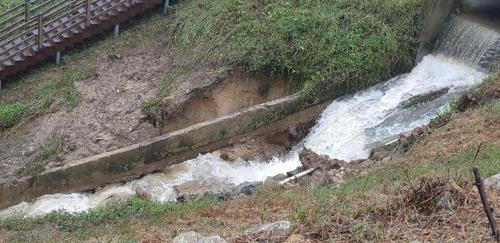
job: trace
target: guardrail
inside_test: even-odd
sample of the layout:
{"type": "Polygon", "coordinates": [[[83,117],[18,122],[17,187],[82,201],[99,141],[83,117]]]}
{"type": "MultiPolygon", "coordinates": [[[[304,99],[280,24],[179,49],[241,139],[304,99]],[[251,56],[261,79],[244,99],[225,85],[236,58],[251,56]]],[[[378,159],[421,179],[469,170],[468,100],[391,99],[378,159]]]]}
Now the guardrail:
{"type": "Polygon", "coordinates": [[[42,61],[55,54],[57,64],[60,60],[60,52],[72,45],[103,31],[111,25],[115,25],[115,33],[119,23],[154,6],[164,2],[164,12],[169,6],[169,0],[27,0],[22,4],[15,6],[0,15],[0,79],[4,79],[23,69],[42,61]]]}
{"type": "MultiPolygon", "coordinates": [[[[44,48],[45,35],[55,29],[62,24],[66,23],[80,15],[78,12],[84,6],[86,6],[84,13],[86,17],[86,25],[90,24],[91,14],[91,4],[97,0],[70,0],[68,1],[54,0],[45,1],[37,0],[32,1],[28,0],[23,4],[19,5],[12,8],[0,16],[0,52],[5,53],[25,44],[28,44],[18,52],[14,53],[3,58],[0,62],[10,59],[17,54],[35,46],[39,49],[44,48]],[[72,13],[76,13],[73,17],[55,26],[54,22],[65,16],[67,16],[72,13]],[[14,41],[20,39],[17,43],[7,47],[5,45],[14,41]]],[[[54,36],[61,33],[51,35],[54,36]]]]}

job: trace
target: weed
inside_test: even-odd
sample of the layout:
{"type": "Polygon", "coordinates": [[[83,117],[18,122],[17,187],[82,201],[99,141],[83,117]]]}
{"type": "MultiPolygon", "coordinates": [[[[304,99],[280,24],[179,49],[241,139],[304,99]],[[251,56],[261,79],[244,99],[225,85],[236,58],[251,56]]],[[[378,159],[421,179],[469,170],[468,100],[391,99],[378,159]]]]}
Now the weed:
{"type": "Polygon", "coordinates": [[[20,120],[27,109],[27,105],[17,102],[12,104],[1,107],[0,108],[0,130],[3,130],[12,126],[18,122],[20,120]]]}
{"type": "Polygon", "coordinates": [[[50,138],[38,148],[38,154],[36,158],[36,161],[45,161],[52,157],[53,156],[58,154],[62,151],[63,145],[63,134],[61,131],[61,134],[59,134],[55,135],[50,138]]]}

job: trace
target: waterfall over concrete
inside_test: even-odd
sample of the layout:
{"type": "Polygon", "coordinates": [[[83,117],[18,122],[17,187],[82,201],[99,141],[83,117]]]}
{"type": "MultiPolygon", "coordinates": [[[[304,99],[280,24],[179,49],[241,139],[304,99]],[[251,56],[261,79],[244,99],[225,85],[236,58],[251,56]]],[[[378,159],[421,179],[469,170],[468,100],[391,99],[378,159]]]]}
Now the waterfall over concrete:
{"type": "Polygon", "coordinates": [[[458,16],[452,15],[445,25],[436,44],[435,54],[440,54],[461,61],[470,66],[475,67],[480,67],[480,62],[490,48],[495,48],[497,41],[500,41],[500,34],[494,30],[483,26],[469,19],[458,16]]]}

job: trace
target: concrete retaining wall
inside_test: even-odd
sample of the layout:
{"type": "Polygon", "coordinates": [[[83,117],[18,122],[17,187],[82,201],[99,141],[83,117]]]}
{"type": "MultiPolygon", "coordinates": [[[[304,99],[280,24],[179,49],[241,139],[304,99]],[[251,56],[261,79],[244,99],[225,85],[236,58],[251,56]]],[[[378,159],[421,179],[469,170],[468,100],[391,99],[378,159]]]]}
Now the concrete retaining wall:
{"type": "Polygon", "coordinates": [[[464,10],[465,11],[469,12],[484,11],[490,11],[495,10],[500,11],[500,1],[498,0],[462,0],[461,4],[464,10]]]}
{"type": "Polygon", "coordinates": [[[500,0],[426,0],[424,9],[425,13],[424,28],[422,35],[422,40],[417,57],[417,62],[420,62],[424,56],[430,54],[445,22],[451,13],[476,12],[483,12],[500,11],[500,0]]]}
{"type": "MultiPolygon", "coordinates": [[[[294,95],[251,107],[233,114],[202,123],[157,137],[149,141],[137,144],[114,151],[98,155],[74,162],[63,167],[56,168],[39,175],[8,182],[0,185],[0,209],[47,194],[58,193],[79,192],[93,189],[106,184],[127,181],[164,168],[170,165],[194,158],[200,153],[210,152],[227,145],[232,139],[265,126],[303,109],[300,99],[298,95],[294,95]]],[[[317,110],[318,115],[322,110],[317,110]]]]}
{"type": "Polygon", "coordinates": [[[422,40],[417,57],[417,62],[420,62],[425,55],[432,53],[433,48],[436,41],[446,20],[452,11],[458,7],[459,2],[456,0],[426,0],[424,8],[425,13],[424,28],[422,35],[422,40]]]}

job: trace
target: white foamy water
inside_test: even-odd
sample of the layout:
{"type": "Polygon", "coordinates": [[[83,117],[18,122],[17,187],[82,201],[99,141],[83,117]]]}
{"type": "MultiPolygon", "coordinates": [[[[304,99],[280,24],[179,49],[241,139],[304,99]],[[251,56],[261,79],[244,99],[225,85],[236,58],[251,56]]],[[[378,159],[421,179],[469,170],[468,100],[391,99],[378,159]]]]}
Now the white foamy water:
{"type": "Polygon", "coordinates": [[[331,157],[348,161],[367,158],[371,149],[376,145],[387,142],[395,138],[398,134],[410,131],[415,128],[428,123],[434,117],[448,108],[448,102],[458,93],[484,79],[486,75],[468,66],[454,62],[443,57],[427,56],[409,73],[396,77],[386,82],[376,85],[366,90],[335,100],[322,114],[318,122],[306,139],[305,146],[317,153],[327,155],[331,157]],[[448,93],[436,99],[409,109],[403,109],[399,107],[401,103],[413,97],[442,89],[449,88],[448,93]]]}
{"type": "Polygon", "coordinates": [[[95,193],[56,194],[43,196],[31,203],[22,203],[0,212],[0,217],[18,215],[31,217],[44,214],[56,210],[71,212],[82,212],[96,207],[106,205],[110,200],[128,198],[134,196],[138,188],[149,193],[152,199],[161,202],[171,202],[176,200],[177,196],[174,186],[193,181],[200,182],[201,185],[217,185],[222,190],[245,182],[264,181],[267,177],[288,172],[299,166],[298,151],[304,146],[320,154],[328,155],[333,158],[349,161],[368,157],[370,149],[377,145],[391,140],[399,134],[428,123],[430,119],[447,109],[448,102],[461,91],[482,80],[487,76],[472,68],[449,60],[443,57],[427,56],[411,73],[402,75],[363,91],[335,100],[323,113],[317,124],[306,138],[287,156],[266,162],[253,161],[242,165],[232,165],[222,160],[217,152],[201,155],[197,158],[168,168],[165,172],[148,175],[141,179],[132,181],[122,185],[111,185],[95,193]],[[412,108],[402,109],[400,104],[415,96],[438,90],[449,87],[449,92],[433,100],[412,108]]]}
{"type": "Polygon", "coordinates": [[[64,211],[72,213],[83,212],[96,207],[105,205],[113,200],[126,199],[135,196],[137,188],[147,192],[151,197],[151,199],[163,203],[176,201],[178,195],[174,187],[190,181],[195,181],[205,184],[217,185],[221,191],[227,190],[234,186],[247,182],[252,182],[263,181],[267,178],[293,170],[299,166],[298,153],[291,159],[282,159],[276,158],[268,162],[247,162],[242,165],[233,165],[221,159],[218,152],[198,156],[200,157],[172,166],[161,173],[150,174],[140,179],[129,182],[123,185],[110,185],[95,193],[83,193],[61,194],[46,195],[39,198],[32,203],[22,203],[4,210],[0,210],[0,218],[11,216],[23,216],[30,217],[42,215],[55,211],[64,211]]]}

